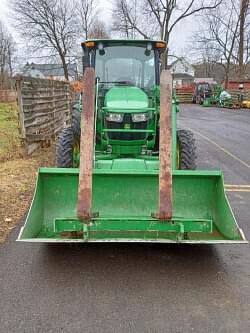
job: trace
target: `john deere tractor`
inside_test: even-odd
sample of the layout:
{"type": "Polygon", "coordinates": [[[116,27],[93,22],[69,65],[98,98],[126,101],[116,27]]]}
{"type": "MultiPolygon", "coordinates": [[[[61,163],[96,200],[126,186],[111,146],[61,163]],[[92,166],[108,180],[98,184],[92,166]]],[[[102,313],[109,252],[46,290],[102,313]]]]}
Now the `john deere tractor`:
{"type": "MultiPolygon", "coordinates": [[[[158,160],[159,151],[159,126],[160,104],[160,62],[161,54],[165,49],[165,43],[150,41],[122,41],[107,40],[103,41],[89,41],[83,44],[84,54],[84,65],[95,67],[96,83],[96,135],[95,150],[97,156],[107,154],[109,159],[120,157],[140,157],[158,160]]],[[[77,103],[72,109],[72,127],[63,129],[59,137],[57,156],[57,167],[79,167],[80,117],[81,104],[77,103]]],[[[175,158],[173,167],[179,169],[195,169],[196,165],[195,142],[192,132],[188,130],[176,130],[176,120],[174,116],[173,134],[176,138],[177,147],[174,151],[175,158]]],[[[173,105],[175,113],[179,111],[175,101],[173,105]]]]}
{"type": "Polygon", "coordinates": [[[25,224],[19,236],[20,241],[61,242],[98,242],[109,241],[207,243],[247,242],[235,219],[224,191],[222,171],[196,171],[196,156],[195,141],[191,131],[183,129],[177,130],[176,116],[179,109],[172,92],[172,78],[169,71],[161,69],[161,57],[167,46],[163,41],[143,40],[88,40],[83,43],[83,94],[72,110],[72,126],[62,130],[58,139],[56,158],[58,168],[39,168],[36,192],[25,224]]]}

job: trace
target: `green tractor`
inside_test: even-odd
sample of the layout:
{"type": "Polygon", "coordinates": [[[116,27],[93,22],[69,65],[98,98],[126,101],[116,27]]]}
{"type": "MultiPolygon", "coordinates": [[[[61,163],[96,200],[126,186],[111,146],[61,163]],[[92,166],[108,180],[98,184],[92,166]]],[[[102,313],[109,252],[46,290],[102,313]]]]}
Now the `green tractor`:
{"type": "MultiPolygon", "coordinates": [[[[84,62],[86,66],[95,66],[96,84],[96,137],[95,148],[97,156],[109,153],[109,159],[120,157],[129,157],[154,156],[158,160],[159,150],[159,127],[160,105],[160,56],[165,47],[164,43],[158,43],[160,47],[154,47],[157,42],[133,41],[121,41],[108,40],[96,42],[97,48],[90,49],[86,46],[92,41],[83,44],[85,56],[84,62]]],[[[57,154],[57,167],[79,167],[80,155],[80,120],[81,102],[72,107],[72,127],[64,129],[59,136],[57,154]]],[[[177,142],[173,145],[175,158],[173,166],[174,169],[196,169],[195,141],[192,132],[188,130],[176,130],[176,119],[172,119],[174,123],[173,129],[177,142]]],[[[179,110],[178,106],[174,101],[173,107],[175,111],[174,117],[179,110]]]]}
{"type": "Polygon", "coordinates": [[[222,171],[196,171],[196,153],[195,142],[192,132],[184,129],[177,130],[176,117],[179,107],[172,95],[172,79],[169,71],[164,70],[160,71],[161,57],[167,46],[163,41],[141,40],[87,40],[82,45],[84,53],[83,60],[84,75],[83,80],[83,94],[78,104],[72,108],[72,127],[63,129],[59,136],[56,155],[57,168],[40,168],[34,198],[24,226],[21,231],[18,240],[23,241],[48,242],[102,242],[106,241],[127,242],[232,243],[246,243],[243,231],[238,227],[224,191],[222,171]]]}

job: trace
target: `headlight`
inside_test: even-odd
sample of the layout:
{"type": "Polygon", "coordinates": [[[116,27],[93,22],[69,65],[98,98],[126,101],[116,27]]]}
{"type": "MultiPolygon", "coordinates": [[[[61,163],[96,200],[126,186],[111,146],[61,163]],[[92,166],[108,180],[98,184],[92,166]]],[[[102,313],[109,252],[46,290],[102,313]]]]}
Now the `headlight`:
{"type": "Polygon", "coordinates": [[[123,114],[117,113],[107,113],[106,116],[106,120],[112,122],[117,122],[121,123],[123,120],[123,114]]]}
{"type": "Polygon", "coordinates": [[[144,122],[148,120],[149,118],[149,114],[147,113],[138,113],[136,114],[132,114],[132,121],[135,122],[144,122]]]}

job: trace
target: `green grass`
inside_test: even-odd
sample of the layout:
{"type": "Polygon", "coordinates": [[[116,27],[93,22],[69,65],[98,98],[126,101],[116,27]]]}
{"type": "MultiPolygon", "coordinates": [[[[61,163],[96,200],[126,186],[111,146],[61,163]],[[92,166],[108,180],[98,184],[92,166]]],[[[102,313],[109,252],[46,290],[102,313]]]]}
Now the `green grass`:
{"type": "Polygon", "coordinates": [[[0,103],[0,161],[4,161],[9,159],[15,156],[19,155],[20,151],[21,144],[19,136],[18,123],[18,114],[17,105],[14,103],[0,103]]]}

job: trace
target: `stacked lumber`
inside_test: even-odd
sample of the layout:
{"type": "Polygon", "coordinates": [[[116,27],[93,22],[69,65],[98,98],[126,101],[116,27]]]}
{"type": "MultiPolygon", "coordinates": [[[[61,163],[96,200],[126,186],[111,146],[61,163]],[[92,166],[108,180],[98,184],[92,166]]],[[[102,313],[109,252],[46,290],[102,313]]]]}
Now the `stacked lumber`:
{"type": "Polygon", "coordinates": [[[43,143],[54,139],[62,128],[71,122],[70,106],[72,98],[70,86],[68,82],[42,79],[19,76],[16,81],[17,95],[19,110],[19,120],[21,136],[27,147],[28,153],[31,153],[43,143]]]}

